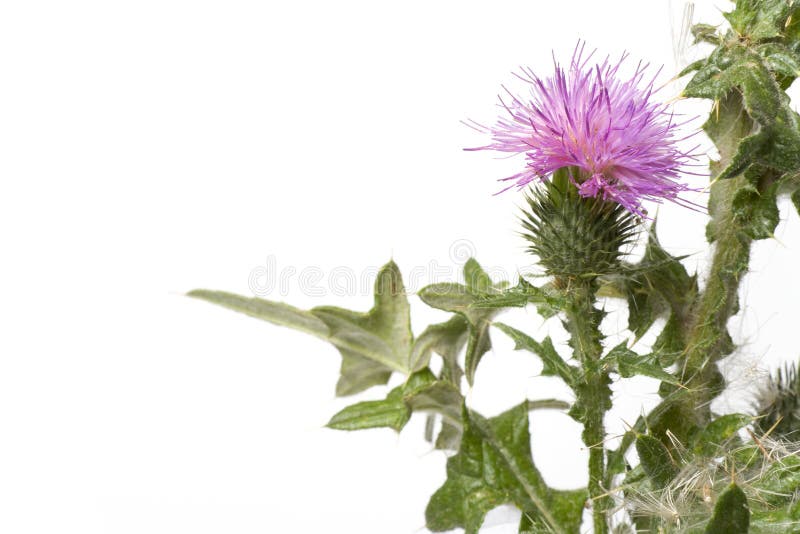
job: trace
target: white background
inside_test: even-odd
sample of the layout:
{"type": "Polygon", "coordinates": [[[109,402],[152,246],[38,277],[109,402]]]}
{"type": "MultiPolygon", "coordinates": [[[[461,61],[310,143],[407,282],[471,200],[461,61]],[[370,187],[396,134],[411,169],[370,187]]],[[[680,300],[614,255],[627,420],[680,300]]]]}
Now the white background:
{"type": "MultiPolygon", "coordinates": [[[[459,122],[468,118],[491,123],[496,113],[496,93],[520,64],[549,74],[551,49],[565,61],[579,38],[613,56],[629,49],[634,58],[665,65],[664,82],[698,52],[673,47],[683,4],[663,1],[328,2],[160,1],[5,2],[0,10],[0,251],[0,531],[7,533],[409,533],[424,532],[423,511],[429,495],[444,481],[444,455],[423,442],[420,417],[399,437],[388,429],[345,434],[322,427],[346,403],[333,397],[339,353],[318,340],[185,298],[183,292],[199,286],[250,294],[250,272],[272,264],[273,274],[297,272],[269,297],[306,307],[329,303],[366,311],[372,300],[365,287],[333,292],[332,273],[368,273],[393,257],[405,273],[423,272],[411,289],[458,276],[463,250],[472,250],[483,264],[512,278],[531,263],[516,232],[517,193],[493,196],[500,186],[494,179],[511,174],[522,162],[461,151],[486,140],[459,122]],[[297,277],[311,268],[325,277],[313,286],[297,277]]],[[[744,313],[730,324],[744,349],[730,370],[735,392],[719,409],[747,405],[743,384],[755,382],[770,363],[797,357],[794,330],[799,289],[794,279],[800,253],[797,214],[784,203],[777,240],[757,244],[752,272],[744,285],[744,313]]],[[[469,403],[491,416],[527,398],[567,394],[538,375],[541,366],[495,331],[495,348],[484,360],[469,403]]],[[[531,421],[536,460],[552,485],[565,488],[582,485],[585,456],[576,424],[559,412],[535,413],[531,421]]],[[[703,267],[708,250],[703,238],[704,215],[665,205],[659,218],[662,241],[675,254],[692,254],[686,264],[703,267]]],[[[618,385],[620,408],[608,417],[610,433],[617,433],[654,399],[652,381],[618,385]]],[[[508,315],[507,322],[564,340],[557,321],[544,323],[529,309],[508,315]]],[[[412,298],[414,330],[444,317],[412,298]]],[[[717,21],[727,2],[699,2],[694,20],[717,21]]],[[[617,335],[625,326],[625,312],[611,314],[605,326],[617,335]]],[[[680,102],[684,112],[703,114],[707,104],[680,102]]],[[[493,514],[489,521],[502,524],[512,514],[493,514]]],[[[378,387],[361,398],[379,398],[386,390],[378,387]]],[[[670,85],[660,94],[666,100],[680,89],[670,85]]],[[[516,532],[506,525],[490,532],[516,532]]]]}

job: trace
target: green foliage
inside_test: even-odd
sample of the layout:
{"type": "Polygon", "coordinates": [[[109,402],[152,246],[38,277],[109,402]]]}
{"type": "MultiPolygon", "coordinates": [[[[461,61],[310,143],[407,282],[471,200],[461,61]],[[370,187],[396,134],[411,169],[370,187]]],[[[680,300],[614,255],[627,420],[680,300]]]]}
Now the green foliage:
{"type": "MultiPolygon", "coordinates": [[[[703,128],[719,150],[720,160],[711,163],[713,181],[710,189],[707,237],[715,246],[706,286],[702,293],[676,285],[672,295],[690,295],[681,311],[674,308],[654,347],[661,365],[677,364],[677,377],[687,390],[682,391],[662,384],[663,403],[649,418],[649,426],[669,448],[666,431],[685,443],[713,419],[708,406],[724,388],[724,381],[715,363],[735,349],[727,328],[728,319],[738,312],[739,283],[747,271],[752,240],[770,238],[778,221],[777,195],[798,191],[796,177],[800,168],[800,122],[784,90],[797,77],[796,66],[800,44],[798,3],[793,0],[741,0],[727,17],[732,27],[724,33],[705,26],[696,27],[695,38],[716,44],[716,48],[706,59],[693,63],[683,73],[695,73],[684,90],[684,96],[711,99],[714,106],[703,128]]],[[[642,334],[662,311],[650,301],[653,290],[642,284],[643,295],[630,297],[631,329],[642,334]]]]}
{"type": "Polygon", "coordinates": [[[468,335],[468,323],[462,315],[454,315],[448,321],[428,326],[414,342],[411,352],[409,367],[415,370],[421,369],[427,366],[433,353],[439,354],[442,358],[444,363],[443,372],[446,378],[454,384],[459,385],[463,372],[458,363],[458,356],[466,343],[468,335]]]}
{"type": "MultiPolygon", "coordinates": [[[[587,499],[586,489],[568,490],[551,490],[549,506],[554,517],[562,522],[566,532],[579,532],[581,512],[587,499]]],[[[553,532],[553,530],[535,510],[529,512],[523,510],[518,530],[519,534],[540,534],[553,532]]]]}
{"type": "Polygon", "coordinates": [[[482,356],[491,348],[489,329],[492,319],[499,311],[498,307],[480,307],[476,304],[484,303],[492,297],[500,294],[505,287],[504,283],[493,283],[477,262],[472,258],[465,263],[464,274],[466,285],[451,283],[442,283],[430,285],[422,289],[418,294],[422,301],[432,307],[459,314],[467,321],[468,337],[465,361],[466,378],[471,385],[474,381],[475,372],[482,356]]]}
{"type": "Polygon", "coordinates": [[[691,307],[698,292],[696,275],[690,276],[678,258],[671,255],[662,247],[657,237],[655,222],[649,229],[647,245],[643,257],[638,263],[625,265],[620,274],[606,277],[606,285],[601,289],[601,293],[627,299],[629,312],[628,327],[635,335],[637,339],[642,337],[659,317],[667,317],[668,322],[654,348],[667,363],[675,353],[681,351],[685,345],[685,330],[690,318],[691,307]]]}
{"type": "Polygon", "coordinates": [[[312,313],[294,307],[284,303],[270,301],[258,298],[249,298],[226,292],[199,289],[189,292],[187,296],[207,301],[244,314],[278,325],[287,327],[327,340],[329,335],[329,331],[326,325],[312,313]]]}
{"type": "Polygon", "coordinates": [[[622,378],[629,378],[635,376],[645,376],[657,379],[667,383],[680,386],[680,383],[676,377],[662,368],[655,354],[640,355],[626,347],[628,342],[623,342],[611,349],[611,351],[604,357],[603,361],[610,366],[615,368],[622,378]]]}
{"type": "Polygon", "coordinates": [[[399,270],[393,261],[379,271],[375,284],[375,304],[367,314],[334,307],[316,307],[311,312],[326,324],[329,330],[329,341],[340,349],[343,360],[340,379],[337,385],[337,395],[347,395],[356,393],[372,385],[385,383],[393,370],[406,374],[410,373],[409,358],[413,338],[410,327],[409,306],[399,270]]]}
{"type": "Polygon", "coordinates": [[[520,276],[518,284],[514,287],[495,292],[488,292],[470,306],[474,309],[489,309],[519,307],[523,307],[529,304],[535,304],[541,316],[546,319],[554,316],[565,307],[566,303],[562,292],[556,289],[552,283],[545,284],[541,287],[536,287],[520,276]]]}
{"type": "MultiPolygon", "coordinates": [[[[728,145],[736,145],[725,167],[717,169],[719,178],[729,178],[744,172],[752,163],[775,170],[782,174],[796,171],[800,166],[800,128],[797,113],[793,111],[784,90],[800,73],[800,45],[797,36],[787,31],[791,20],[799,15],[797,3],[784,0],[739,0],[733,12],[726,14],[732,28],[719,42],[717,47],[704,62],[693,64],[690,69],[696,71],[684,90],[684,96],[713,99],[716,107],[730,98],[731,94],[741,95],[742,107],[754,124],[746,131],[715,128],[721,114],[739,113],[738,106],[713,110],[706,130],[717,145],[725,159],[728,145]]],[[[697,30],[704,35],[708,28],[703,26],[697,30]]]]}
{"type": "Polygon", "coordinates": [[[732,483],[720,496],[715,506],[713,515],[703,534],[745,534],[749,531],[750,519],[750,512],[746,495],[738,485],[732,483]]]}
{"type": "Polygon", "coordinates": [[[676,475],[678,471],[678,467],[668,450],[658,438],[648,435],[642,434],[637,437],[635,446],[643,471],[651,480],[655,486],[661,488],[666,486],[676,475]]]}
{"type": "Polygon", "coordinates": [[[450,382],[442,380],[437,380],[420,387],[413,389],[405,395],[405,401],[412,410],[434,412],[442,415],[451,424],[460,425],[461,409],[464,400],[459,389],[450,382]]]}
{"type": "Polygon", "coordinates": [[[333,429],[348,431],[382,427],[391,428],[399,432],[409,420],[413,412],[421,412],[434,413],[442,416],[447,429],[438,439],[449,446],[441,448],[452,448],[461,437],[461,410],[464,400],[458,388],[448,381],[438,380],[428,368],[411,375],[405,383],[391,390],[384,400],[360,402],[345,408],[331,418],[327,426],[333,429]]]}
{"type": "Polygon", "coordinates": [[[631,513],[640,531],[652,532],[697,534],[706,533],[752,532],[756,534],[800,533],[800,505],[796,499],[800,488],[800,450],[797,443],[778,442],[765,439],[743,443],[734,436],[735,429],[752,418],[740,415],[722,416],[715,429],[709,428],[706,434],[697,436],[692,448],[679,448],[679,454],[668,454],[661,441],[654,437],[638,435],[636,444],[642,464],[627,474],[624,484],[631,513]]]}
{"type": "Polygon", "coordinates": [[[723,14],[739,37],[746,38],[751,41],[758,41],[781,37],[790,17],[800,6],[796,0],[737,0],[735,9],[731,12],[723,14]]]}
{"type": "Polygon", "coordinates": [[[435,533],[461,527],[469,534],[477,533],[487,513],[501,504],[514,504],[524,511],[527,527],[535,532],[543,532],[542,527],[563,534],[578,532],[585,495],[584,491],[561,492],[548,488],[534,464],[531,455],[527,404],[522,404],[498,416],[487,420],[474,412],[464,409],[464,433],[458,453],[447,461],[447,481],[431,498],[426,511],[427,527],[435,533]]]}
{"type": "Polygon", "coordinates": [[[375,284],[375,304],[369,312],[361,313],[334,307],[318,307],[306,312],[285,304],[256,298],[248,298],[217,291],[197,290],[190,292],[189,296],[205,300],[263,320],[302,331],[326,340],[335,346],[342,355],[341,375],[336,388],[337,395],[349,395],[357,393],[374,385],[385,384],[394,371],[409,374],[412,370],[410,358],[412,342],[409,314],[409,307],[399,270],[394,262],[389,262],[379,271],[375,284]]]}
{"type": "Polygon", "coordinates": [[[403,428],[410,418],[412,410],[412,400],[419,394],[431,388],[436,382],[436,377],[427,369],[410,376],[406,383],[393,389],[385,400],[360,402],[344,409],[332,417],[327,426],[334,429],[343,430],[355,430],[379,427],[387,427],[399,431],[403,428]]]}
{"type": "Polygon", "coordinates": [[[768,68],[775,74],[781,88],[785,90],[788,86],[787,81],[791,81],[800,76],[800,54],[797,49],[793,49],[785,44],[778,42],[768,42],[756,46],[756,50],[759,56],[763,58],[768,68]]]}
{"type": "MultiPolygon", "coordinates": [[[[721,36],[717,33],[718,27],[706,24],[696,24],[691,28],[691,32],[695,39],[694,42],[695,44],[703,42],[710,43],[716,45],[721,44],[721,36]]],[[[685,70],[684,73],[696,70],[703,63],[700,62],[696,65],[692,65],[685,70]]]]}
{"type": "MultiPolygon", "coordinates": [[[[761,475],[752,481],[753,489],[762,494],[764,499],[768,499],[768,503],[777,506],[785,506],[787,500],[795,500],[795,494],[800,487],[800,458],[795,450],[781,456],[779,451],[776,458],[767,460],[761,467],[761,475]]],[[[792,508],[797,512],[798,502],[792,502],[792,508]]]]}
{"type": "Polygon", "coordinates": [[[749,238],[755,240],[774,237],[774,231],[779,221],[779,212],[776,200],[776,192],[777,186],[774,184],[765,190],[761,192],[754,186],[748,184],[737,191],[732,200],[733,215],[736,221],[742,228],[749,238]]]}
{"type": "Polygon", "coordinates": [[[693,439],[693,450],[695,454],[701,457],[712,457],[718,454],[720,450],[724,450],[727,441],[736,437],[736,433],[742,428],[754,421],[752,417],[747,415],[734,413],[720,416],[701,429],[693,439]]]}
{"type": "Polygon", "coordinates": [[[494,323],[494,326],[505,333],[515,341],[515,350],[527,350],[539,356],[543,363],[543,368],[541,374],[544,376],[559,376],[570,388],[575,388],[580,378],[580,370],[564,361],[555,349],[550,338],[546,337],[541,344],[526,334],[512,327],[502,323],[494,323]]]}
{"type": "Polygon", "coordinates": [[[759,164],[784,172],[790,172],[800,167],[800,133],[797,115],[790,107],[788,99],[768,65],[767,60],[755,52],[740,45],[718,48],[709,59],[707,64],[696,73],[684,91],[686,96],[711,99],[717,101],[725,98],[730,91],[741,91],[743,104],[747,114],[760,126],[739,142],[738,149],[729,163],[719,174],[719,178],[729,178],[741,173],[751,164],[759,164]]]}

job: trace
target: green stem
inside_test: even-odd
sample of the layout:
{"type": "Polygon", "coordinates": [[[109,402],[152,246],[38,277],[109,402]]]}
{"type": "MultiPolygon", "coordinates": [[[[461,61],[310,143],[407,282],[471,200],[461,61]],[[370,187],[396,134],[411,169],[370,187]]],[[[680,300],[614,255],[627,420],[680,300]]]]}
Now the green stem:
{"type": "Polygon", "coordinates": [[[576,401],[584,426],[582,438],[589,451],[588,469],[589,473],[588,491],[592,502],[594,534],[608,534],[607,511],[610,507],[610,500],[603,485],[605,474],[605,440],[604,417],[606,412],[611,406],[610,378],[601,365],[600,359],[602,355],[602,335],[599,328],[604,312],[594,307],[597,284],[595,279],[573,279],[568,282],[566,317],[565,326],[569,333],[574,358],[581,363],[583,371],[583,381],[576,389],[576,401]]]}
{"type": "MultiPolygon", "coordinates": [[[[766,191],[774,178],[770,171],[750,169],[748,177],[740,175],[733,178],[715,181],[711,187],[709,201],[710,222],[706,233],[714,247],[706,288],[697,298],[685,330],[685,349],[679,371],[682,384],[688,388],[666,399],[669,404],[661,421],[653,421],[652,429],[662,436],[668,428],[679,440],[686,442],[696,428],[705,426],[711,419],[710,403],[724,390],[725,382],[715,363],[733,351],[734,346],[727,329],[727,321],[739,311],[738,294],[741,281],[748,268],[752,239],[736,216],[734,202],[735,194],[750,183],[756,185],[759,191],[766,191]]],[[[712,165],[712,173],[717,173],[730,163],[742,139],[751,134],[754,124],[745,111],[741,95],[733,92],[719,103],[704,127],[720,151],[720,161],[712,165]]]]}
{"type": "Polygon", "coordinates": [[[734,347],[727,329],[727,321],[738,312],[738,292],[741,281],[748,268],[752,239],[742,231],[733,214],[732,201],[734,193],[744,185],[745,180],[742,175],[734,178],[716,183],[712,187],[712,196],[719,197],[713,222],[715,246],[706,287],[699,299],[693,314],[694,319],[687,341],[687,347],[682,374],[682,382],[688,387],[699,425],[707,424],[710,419],[709,403],[724,389],[724,380],[714,364],[732,351],[734,347]]]}

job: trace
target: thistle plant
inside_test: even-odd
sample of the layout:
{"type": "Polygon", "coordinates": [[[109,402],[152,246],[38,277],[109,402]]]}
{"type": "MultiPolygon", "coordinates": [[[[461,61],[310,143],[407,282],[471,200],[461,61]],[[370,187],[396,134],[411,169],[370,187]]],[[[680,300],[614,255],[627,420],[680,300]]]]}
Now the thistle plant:
{"type": "Polygon", "coordinates": [[[762,387],[751,414],[714,414],[710,403],[726,388],[717,362],[737,350],[727,330],[727,321],[739,311],[738,288],[747,271],[753,241],[771,238],[779,221],[777,200],[788,195],[800,210],[800,121],[785,92],[800,72],[800,3],[796,0],[740,0],[726,16],[729,27],[694,26],[696,41],[713,44],[713,51],[680,74],[688,78],[682,97],[709,99],[712,108],[703,129],[719,152],[707,171],[698,148],[682,149],[698,132],[664,102],[657,85],[660,72],[624,56],[615,62],[578,45],[566,67],[557,62],[550,77],[525,68],[517,77],[525,84],[525,94],[503,93],[500,118],[492,125],[471,124],[490,141],[473,149],[521,155],[525,165],[506,179],[524,194],[520,233],[543,277],[520,277],[516,285],[493,281],[474,258],[464,264],[464,284],[437,282],[416,294],[426,305],[449,313],[449,319],[412,334],[409,304],[399,267],[391,261],[376,275],[374,307],[365,313],[327,306],[302,310],[280,302],[197,289],[188,295],[321,338],[339,350],[342,360],[336,395],[349,396],[388,382],[396,372],[404,379],[381,400],[358,401],[331,417],[329,428],[348,431],[384,427],[400,432],[416,412],[428,416],[427,439],[448,454],[444,483],[431,497],[425,513],[427,529],[438,532],[459,528],[477,534],[488,512],[505,503],[521,509],[520,533],[636,532],[693,533],[800,532],[800,442],[797,437],[799,388],[795,370],[780,371],[762,387]],[[542,360],[542,375],[557,377],[572,391],[574,400],[528,399],[490,419],[471,408],[466,394],[497,332],[511,337],[517,348],[542,360]],[[551,488],[533,462],[528,417],[531,409],[560,408],[583,426],[582,440],[589,453],[586,487],[567,491],[551,488]],[[667,200],[701,212],[707,208],[693,201],[709,176],[706,237],[712,246],[708,272],[693,274],[659,243],[652,207],[667,200]],[[643,416],[612,447],[605,426],[614,381],[643,375],[659,380],[660,404],[643,416]],[[569,339],[569,350],[496,320],[505,309],[532,305],[543,318],[558,317],[569,339]],[[612,298],[628,309],[629,340],[609,348],[601,325],[605,312],[599,298],[612,298]],[[658,327],[653,345],[644,354],[632,350],[632,343],[658,327]],[[647,241],[642,257],[635,262],[629,254],[637,240],[647,241]]]}

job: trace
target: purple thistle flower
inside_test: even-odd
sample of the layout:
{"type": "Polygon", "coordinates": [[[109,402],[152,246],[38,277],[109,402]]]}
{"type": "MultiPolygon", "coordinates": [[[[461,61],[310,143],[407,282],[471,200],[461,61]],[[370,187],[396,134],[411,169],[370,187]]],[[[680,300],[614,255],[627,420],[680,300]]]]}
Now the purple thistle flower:
{"type": "Polygon", "coordinates": [[[519,78],[531,86],[528,98],[514,96],[506,88],[511,100],[507,103],[500,99],[508,115],[499,119],[492,128],[473,123],[479,131],[491,134],[493,143],[468,150],[493,150],[510,153],[525,153],[527,161],[526,170],[501,180],[513,180],[520,189],[533,181],[547,179],[555,170],[571,167],[571,178],[583,197],[599,197],[616,202],[638,216],[646,217],[643,200],[661,202],[665,199],[688,204],[677,195],[691,189],[678,180],[695,156],[678,148],[677,130],[686,123],[676,123],[666,104],[653,102],[655,77],[642,85],[647,67],[639,63],[632,77],[624,81],[617,78],[618,70],[628,55],[623,55],[619,62],[611,64],[608,58],[601,64],[589,65],[593,52],[583,59],[584,45],[580,42],[566,71],[554,60],[555,74],[543,80],[524,67],[519,78]]]}

